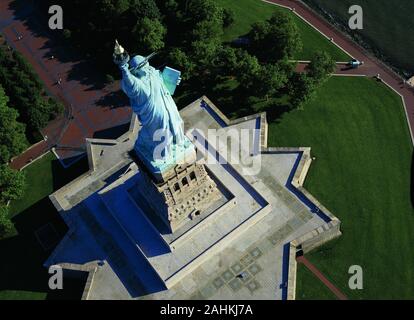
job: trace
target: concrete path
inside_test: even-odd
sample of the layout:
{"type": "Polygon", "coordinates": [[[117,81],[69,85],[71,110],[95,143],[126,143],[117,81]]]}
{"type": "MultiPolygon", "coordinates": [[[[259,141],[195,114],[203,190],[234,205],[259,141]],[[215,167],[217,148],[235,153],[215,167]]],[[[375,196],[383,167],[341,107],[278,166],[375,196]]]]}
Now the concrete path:
{"type": "Polygon", "coordinates": [[[414,123],[414,89],[405,84],[404,80],[387,66],[383,63],[368,53],[361,47],[331,25],[305,5],[301,1],[293,0],[264,0],[266,2],[285,7],[294,9],[295,13],[320,32],[337,45],[351,56],[361,61],[364,61],[364,65],[357,69],[345,70],[343,66],[338,68],[337,73],[344,75],[361,75],[373,77],[379,74],[382,81],[403,98],[404,105],[412,142],[414,143],[413,129],[414,123]]]}

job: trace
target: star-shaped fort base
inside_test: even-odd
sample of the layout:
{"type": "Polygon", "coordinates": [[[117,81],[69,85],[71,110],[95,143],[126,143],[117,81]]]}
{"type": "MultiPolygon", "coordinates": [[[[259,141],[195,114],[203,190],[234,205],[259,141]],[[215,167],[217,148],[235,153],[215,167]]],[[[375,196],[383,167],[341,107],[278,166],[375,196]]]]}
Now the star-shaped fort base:
{"type": "MultiPolygon", "coordinates": [[[[144,183],[141,167],[129,156],[140,130],[137,118],[133,119],[130,132],[116,140],[88,140],[88,152],[90,172],[49,196],[70,228],[67,234],[45,265],[60,264],[66,269],[88,271],[89,276],[84,295],[84,299],[126,299],[146,297],[157,299],[290,299],[295,297],[296,250],[307,251],[341,234],[339,228],[340,222],[302,187],[305,178],[312,161],[309,148],[268,148],[266,114],[260,114],[232,121],[227,118],[205,96],[180,111],[187,130],[187,135],[197,149],[199,163],[203,164],[221,194],[198,214],[192,216],[191,221],[171,234],[155,217],[151,204],[142,195],[144,183]]],[[[202,197],[205,191],[201,189],[197,197],[202,197]]]]}

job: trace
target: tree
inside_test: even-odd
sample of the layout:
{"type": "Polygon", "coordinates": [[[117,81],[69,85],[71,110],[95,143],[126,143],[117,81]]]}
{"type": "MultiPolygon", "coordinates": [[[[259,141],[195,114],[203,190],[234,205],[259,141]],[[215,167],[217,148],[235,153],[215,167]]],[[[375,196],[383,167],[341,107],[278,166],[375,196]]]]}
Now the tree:
{"type": "Polygon", "coordinates": [[[172,48],[174,49],[170,50],[168,58],[171,63],[172,67],[178,69],[182,72],[182,76],[181,76],[183,80],[187,80],[191,78],[193,75],[194,70],[195,66],[194,64],[189,57],[182,49],[178,48],[172,48]]]}
{"type": "Polygon", "coordinates": [[[20,198],[23,194],[25,186],[25,176],[24,172],[11,169],[7,164],[0,164],[0,205],[6,205],[10,201],[16,200],[20,198]]]}
{"type": "Polygon", "coordinates": [[[233,48],[229,46],[222,46],[219,50],[217,56],[217,67],[220,68],[221,72],[227,75],[231,75],[235,73],[238,66],[239,65],[237,49],[233,48]]]}
{"type": "Polygon", "coordinates": [[[269,20],[264,21],[253,24],[252,28],[248,36],[252,50],[263,62],[276,62],[283,59],[290,59],[294,58],[295,54],[302,50],[302,43],[298,27],[297,26],[291,15],[277,10],[269,20]]]}
{"type": "Polygon", "coordinates": [[[46,101],[43,97],[37,96],[35,99],[34,103],[29,109],[27,112],[29,120],[28,124],[31,129],[35,130],[39,130],[45,127],[48,123],[50,118],[51,118],[50,113],[50,106],[47,100],[46,101]]]}
{"type": "Polygon", "coordinates": [[[196,41],[192,43],[192,49],[190,52],[192,61],[194,62],[195,71],[198,75],[210,73],[213,70],[217,55],[217,54],[221,47],[221,42],[217,39],[207,41],[196,41]]]}
{"type": "Polygon", "coordinates": [[[148,18],[152,20],[160,19],[161,15],[158,7],[154,0],[130,0],[129,9],[133,14],[134,14],[135,18],[148,18]]]}
{"type": "Polygon", "coordinates": [[[0,83],[2,83],[5,91],[10,100],[10,106],[18,110],[19,114],[18,120],[26,124],[28,133],[41,129],[52,119],[62,111],[64,107],[51,98],[48,99],[43,85],[39,78],[32,68],[22,56],[16,52],[11,53],[4,50],[4,48],[0,47],[0,83]],[[34,115],[33,119],[30,117],[34,115]]]}
{"type": "Polygon", "coordinates": [[[192,0],[188,2],[188,8],[186,16],[186,30],[193,30],[188,34],[190,35],[189,42],[203,41],[205,42],[221,40],[221,37],[223,33],[223,27],[224,11],[215,1],[209,0],[192,0]]]}
{"type": "Polygon", "coordinates": [[[323,51],[320,51],[315,54],[307,68],[308,76],[312,78],[315,83],[320,84],[324,82],[331,74],[335,70],[335,66],[336,66],[335,62],[332,58],[328,53],[323,51]]]}
{"type": "Polygon", "coordinates": [[[179,9],[179,5],[177,2],[177,0],[158,0],[157,3],[156,3],[159,8],[165,12],[163,13],[168,13],[170,10],[170,13],[174,13],[178,11],[179,9]]]}
{"type": "Polygon", "coordinates": [[[113,84],[115,82],[115,78],[110,74],[106,74],[105,78],[105,82],[108,84],[113,84]]]}
{"type": "Polygon", "coordinates": [[[261,71],[261,67],[256,57],[251,55],[244,50],[238,50],[236,54],[238,59],[238,67],[234,71],[241,88],[250,89],[258,77],[258,75],[261,71]]]}
{"type": "Polygon", "coordinates": [[[176,1],[178,0],[158,0],[156,4],[162,13],[164,15],[168,25],[174,24],[177,25],[177,23],[183,19],[183,14],[181,10],[180,9],[180,4],[176,1]]]}
{"type": "Polygon", "coordinates": [[[187,16],[191,21],[193,23],[197,23],[201,21],[210,20],[214,20],[223,21],[223,10],[215,1],[211,0],[190,0],[188,3],[187,12],[187,16]]]}
{"type": "Polygon", "coordinates": [[[133,35],[137,42],[138,50],[142,52],[142,48],[145,48],[145,51],[157,51],[165,47],[164,39],[166,34],[166,29],[161,22],[157,19],[152,19],[145,17],[139,21],[136,25],[133,30],[133,35]]]}
{"type": "Polygon", "coordinates": [[[317,52],[312,59],[311,62],[307,68],[307,73],[295,74],[292,78],[290,85],[291,102],[293,106],[297,107],[301,107],[308,101],[312,99],[315,95],[317,88],[324,82],[328,79],[330,75],[335,69],[335,61],[331,58],[329,54],[325,52],[317,52]]]}
{"type": "Polygon", "coordinates": [[[290,97],[291,103],[293,107],[301,107],[314,96],[316,89],[315,83],[311,77],[304,73],[297,73],[293,75],[293,76],[290,82],[290,97]]]}
{"type": "Polygon", "coordinates": [[[0,239],[2,238],[11,232],[13,228],[13,224],[10,219],[9,216],[7,207],[5,206],[0,205],[0,239]]]}
{"type": "Polygon", "coordinates": [[[12,157],[20,153],[27,147],[27,143],[25,135],[25,126],[17,121],[18,116],[18,112],[14,109],[10,108],[7,106],[9,99],[5,94],[4,90],[0,84],[0,163],[8,163],[12,157]]]}
{"type": "Polygon", "coordinates": [[[64,29],[62,33],[63,37],[67,40],[70,40],[72,36],[72,32],[68,29],[64,29]]]}
{"type": "Polygon", "coordinates": [[[101,0],[99,4],[96,8],[99,8],[103,15],[107,18],[112,20],[115,17],[119,16],[125,12],[130,8],[130,0],[101,0]]]}
{"type": "Polygon", "coordinates": [[[224,9],[223,14],[223,27],[226,28],[227,28],[234,24],[235,20],[235,14],[233,10],[229,9],[224,9]]]}
{"type": "Polygon", "coordinates": [[[192,32],[192,41],[204,41],[202,42],[216,41],[222,37],[223,31],[223,27],[222,20],[215,18],[211,18],[213,19],[205,20],[201,21],[196,24],[192,32]]]}
{"type": "Polygon", "coordinates": [[[288,75],[285,70],[281,64],[268,64],[261,66],[261,70],[258,72],[256,80],[254,82],[254,95],[260,97],[266,97],[267,100],[270,95],[277,93],[280,89],[284,87],[288,81],[288,75]]]}

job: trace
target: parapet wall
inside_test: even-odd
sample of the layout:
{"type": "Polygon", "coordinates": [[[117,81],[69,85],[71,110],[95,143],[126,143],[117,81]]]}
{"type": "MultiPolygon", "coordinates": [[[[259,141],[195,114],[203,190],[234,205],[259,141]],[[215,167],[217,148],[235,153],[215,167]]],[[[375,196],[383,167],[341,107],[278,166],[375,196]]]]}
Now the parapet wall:
{"type": "Polygon", "coordinates": [[[340,228],[341,221],[335,218],[336,219],[290,242],[290,251],[288,271],[288,279],[287,300],[296,300],[296,287],[297,267],[296,254],[300,249],[303,253],[307,253],[316,248],[342,235],[340,228]]]}
{"type": "Polygon", "coordinates": [[[320,246],[342,235],[340,229],[341,221],[336,217],[314,197],[303,187],[304,182],[313,160],[311,156],[311,148],[268,148],[267,151],[290,152],[301,152],[303,153],[292,181],[292,185],[304,195],[326,215],[330,220],[330,221],[315,229],[295,239],[289,243],[289,260],[287,286],[287,300],[295,300],[296,296],[296,288],[297,266],[296,256],[297,252],[301,250],[303,254],[307,253],[320,246]]]}
{"type": "Polygon", "coordinates": [[[298,238],[290,243],[297,248],[302,249],[303,253],[307,253],[333,239],[338,237],[342,234],[340,230],[340,220],[336,219],[298,238]]]}

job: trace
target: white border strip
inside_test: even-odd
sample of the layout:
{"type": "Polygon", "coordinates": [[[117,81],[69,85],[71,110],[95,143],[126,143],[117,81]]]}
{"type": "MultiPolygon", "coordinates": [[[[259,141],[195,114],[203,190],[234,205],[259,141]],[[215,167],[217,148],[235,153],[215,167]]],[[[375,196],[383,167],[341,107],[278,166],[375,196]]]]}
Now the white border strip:
{"type": "Polygon", "coordinates": [[[412,144],[414,145],[414,137],[410,121],[409,115],[407,109],[407,107],[404,96],[395,89],[385,81],[382,78],[381,81],[384,84],[394,92],[401,98],[403,104],[404,110],[406,117],[407,123],[409,130],[410,135],[412,144]]]}
{"type": "Polygon", "coordinates": [[[26,164],[18,170],[21,171],[22,171],[28,167],[44,157],[52,151],[48,150],[47,151],[36,158],[34,159],[30,162],[26,164]]]}
{"type": "Polygon", "coordinates": [[[273,5],[290,10],[292,12],[298,17],[310,26],[315,30],[322,35],[329,41],[345,53],[352,58],[354,58],[355,57],[346,50],[329,37],[316,27],[299,14],[291,7],[290,7],[276,3],[266,0],[260,0],[263,2],[273,5]]]}

